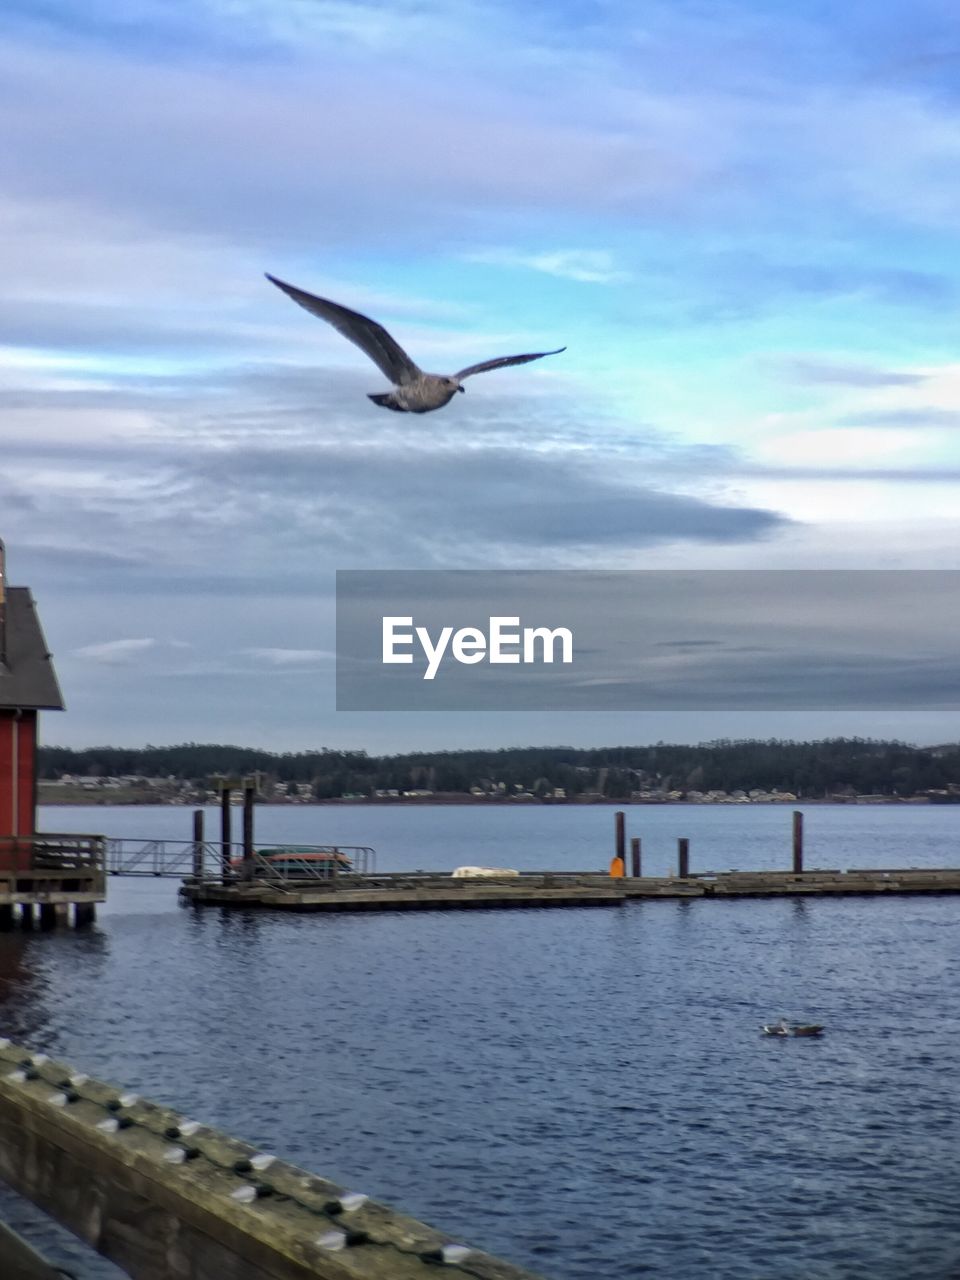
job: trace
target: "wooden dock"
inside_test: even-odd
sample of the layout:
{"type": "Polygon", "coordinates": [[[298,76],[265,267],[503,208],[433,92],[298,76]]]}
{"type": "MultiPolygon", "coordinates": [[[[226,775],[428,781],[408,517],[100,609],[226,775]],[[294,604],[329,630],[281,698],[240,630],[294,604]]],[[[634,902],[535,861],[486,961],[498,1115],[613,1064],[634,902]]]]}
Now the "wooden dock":
{"type": "Polygon", "coordinates": [[[960,869],[909,869],[872,869],[788,871],[734,871],[673,876],[647,876],[616,879],[594,872],[524,873],[506,878],[458,878],[436,873],[398,873],[361,876],[340,875],[328,881],[275,883],[257,880],[227,884],[187,879],[179,889],[183,899],[196,905],[306,912],[619,906],[636,899],[721,898],[871,894],[960,893],[960,869]]]}
{"type": "Polygon", "coordinates": [[[339,875],[328,880],[302,881],[256,881],[225,884],[207,881],[185,881],[180,890],[181,897],[198,905],[263,908],[291,911],[341,912],[345,911],[608,906],[620,906],[626,898],[622,886],[607,876],[525,875],[506,878],[458,879],[447,874],[401,873],[363,876],[339,875]]]}
{"type": "Polygon", "coordinates": [[[100,836],[69,834],[43,834],[30,836],[0,837],[0,928],[9,928],[16,921],[28,929],[37,924],[44,928],[72,921],[78,926],[92,924],[95,918],[96,905],[105,901],[104,838],[100,836]]]}

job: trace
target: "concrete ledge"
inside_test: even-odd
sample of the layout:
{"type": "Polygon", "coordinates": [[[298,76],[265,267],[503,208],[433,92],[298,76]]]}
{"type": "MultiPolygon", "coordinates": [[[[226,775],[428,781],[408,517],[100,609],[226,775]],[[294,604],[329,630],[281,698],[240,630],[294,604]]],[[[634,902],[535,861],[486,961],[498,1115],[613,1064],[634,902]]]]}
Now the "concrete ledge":
{"type": "Polygon", "coordinates": [[[0,1221],[0,1274],[7,1280],[64,1280],[65,1273],[51,1264],[6,1225],[0,1221]]]}
{"type": "Polygon", "coordinates": [[[463,1258],[440,1252],[456,1244],[437,1231],[367,1199],[355,1208],[343,1188],[275,1158],[260,1169],[250,1165],[262,1152],[212,1128],[190,1124],[181,1115],[5,1041],[0,1050],[0,1178],[138,1280],[424,1280],[445,1272],[452,1280],[467,1273],[482,1280],[532,1280],[528,1274],[472,1248],[463,1258]]]}

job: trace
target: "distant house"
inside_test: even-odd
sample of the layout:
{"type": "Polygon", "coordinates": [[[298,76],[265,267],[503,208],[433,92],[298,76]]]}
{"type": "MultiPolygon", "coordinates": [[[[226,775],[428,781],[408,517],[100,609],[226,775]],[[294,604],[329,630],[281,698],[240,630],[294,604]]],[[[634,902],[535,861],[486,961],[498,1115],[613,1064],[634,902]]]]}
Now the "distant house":
{"type": "Polygon", "coordinates": [[[29,851],[19,853],[9,847],[9,837],[34,835],[36,830],[37,781],[36,768],[38,713],[42,710],[64,710],[63,700],[30,590],[25,587],[9,587],[6,582],[5,551],[0,541],[0,869],[14,869],[11,860],[29,862],[29,851]]]}

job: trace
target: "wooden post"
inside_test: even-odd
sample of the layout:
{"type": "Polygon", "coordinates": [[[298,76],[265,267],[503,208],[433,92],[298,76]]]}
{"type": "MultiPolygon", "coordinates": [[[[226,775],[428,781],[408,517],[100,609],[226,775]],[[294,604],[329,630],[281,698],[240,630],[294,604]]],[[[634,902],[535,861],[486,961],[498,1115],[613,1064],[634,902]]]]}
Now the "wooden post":
{"type": "Polygon", "coordinates": [[[793,873],[799,875],[803,873],[803,812],[794,810],[793,815],[792,844],[793,852],[793,873]]]}
{"type": "Polygon", "coordinates": [[[689,838],[678,838],[678,878],[687,878],[689,874],[689,838]]]}
{"type": "Polygon", "coordinates": [[[193,876],[196,882],[202,881],[204,870],[204,810],[195,810],[193,814],[193,876]]]}
{"type": "Polygon", "coordinates": [[[625,821],[625,814],[622,810],[615,813],[615,855],[625,862],[626,852],[625,821]]]}
{"type": "Polygon", "coordinates": [[[639,837],[631,837],[631,856],[632,866],[631,871],[634,878],[641,878],[641,841],[639,837]]]}
{"type": "Polygon", "coordinates": [[[231,870],[230,866],[231,856],[231,787],[225,782],[221,782],[221,866],[223,883],[229,883],[231,876],[231,870]]]}
{"type": "Polygon", "coordinates": [[[256,785],[253,779],[244,779],[243,788],[243,869],[244,878],[252,878],[254,867],[254,800],[256,792],[256,785]]]}

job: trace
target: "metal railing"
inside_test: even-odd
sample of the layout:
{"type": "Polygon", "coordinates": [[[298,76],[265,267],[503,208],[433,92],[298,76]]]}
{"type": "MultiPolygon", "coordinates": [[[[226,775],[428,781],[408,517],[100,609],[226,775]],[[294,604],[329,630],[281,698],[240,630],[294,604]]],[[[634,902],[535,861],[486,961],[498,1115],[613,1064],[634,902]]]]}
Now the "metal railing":
{"type": "Polygon", "coordinates": [[[105,840],[103,836],[66,833],[39,833],[32,836],[0,836],[0,866],[19,867],[24,870],[79,872],[102,872],[105,859],[105,840]]]}
{"type": "Polygon", "coordinates": [[[375,850],[366,846],[327,845],[287,845],[259,842],[254,845],[251,860],[244,862],[244,844],[234,842],[226,844],[218,840],[158,840],[108,837],[106,841],[106,870],[111,875],[183,878],[189,876],[206,880],[222,880],[225,874],[240,879],[270,880],[275,882],[329,880],[341,874],[370,874],[375,867],[375,850]]]}

